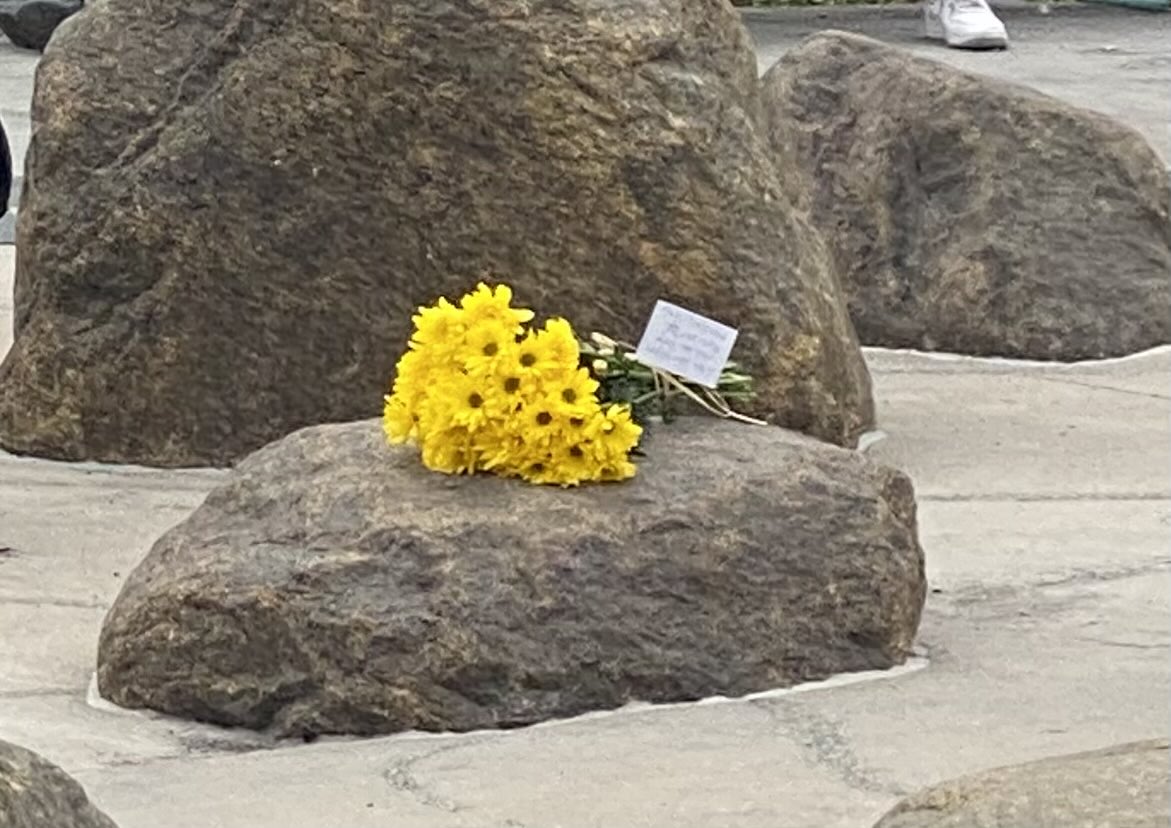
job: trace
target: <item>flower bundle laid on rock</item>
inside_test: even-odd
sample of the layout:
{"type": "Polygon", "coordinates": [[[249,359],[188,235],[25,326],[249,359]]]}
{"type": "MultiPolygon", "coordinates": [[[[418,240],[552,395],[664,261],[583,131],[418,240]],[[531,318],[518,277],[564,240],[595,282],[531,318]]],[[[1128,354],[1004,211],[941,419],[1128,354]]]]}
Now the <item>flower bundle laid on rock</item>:
{"type": "Polygon", "coordinates": [[[636,469],[630,457],[636,451],[646,422],[653,417],[668,421],[681,402],[719,417],[760,425],[764,422],[734,412],[729,401],[746,401],[753,397],[753,379],[729,361],[712,389],[638,361],[635,346],[596,332],[586,341],[579,340],[568,320],[554,317],[537,329],[530,309],[512,307],[513,290],[504,284],[493,287],[481,283],[455,305],[441,296],[433,306],[419,308],[407,351],[398,362],[392,393],[385,398],[383,426],[391,444],[417,443],[425,467],[454,475],[486,471],[535,483],[575,486],[585,482],[620,481],[634,476],[636,469]]]}
{"type": "Polygon", "coordinates": [[[416,442],[426,468],[456,475],[487,471],[536,483],[572,486],[585,482],[624,480],[636,474],[629,457],[643,430],[632,419],[629,405],[603,404],[596,395],[600,383],[582,366],[579,342],[568,321],[552,318],[541,327],[526,326],[534,317],[532,310],[511,307],[512,290],[503,284],[494,288],[481,284],[456,305],[442,298],[413,317],[414,329],[408,349],[398,363],[392,393],[385,398],[384,428],[391,443],[416,442]]]}

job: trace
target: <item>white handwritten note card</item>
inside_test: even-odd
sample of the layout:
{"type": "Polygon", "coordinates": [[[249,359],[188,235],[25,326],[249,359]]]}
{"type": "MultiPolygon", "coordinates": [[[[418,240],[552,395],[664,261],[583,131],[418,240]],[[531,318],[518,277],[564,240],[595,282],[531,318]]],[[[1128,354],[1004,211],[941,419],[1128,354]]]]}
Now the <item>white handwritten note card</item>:
{"type": "Polygon", "coordinates": [[[715,388],[737,338],[737,330],[668,302],[658,300],[636,351],[635,358],[646,365],[671,373],[710,388],[715,388]]]}

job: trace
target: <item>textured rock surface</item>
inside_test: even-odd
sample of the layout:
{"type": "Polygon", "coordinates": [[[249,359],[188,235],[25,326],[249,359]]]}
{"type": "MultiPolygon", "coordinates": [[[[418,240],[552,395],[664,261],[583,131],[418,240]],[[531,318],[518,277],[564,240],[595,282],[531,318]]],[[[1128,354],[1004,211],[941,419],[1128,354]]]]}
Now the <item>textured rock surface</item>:
{"type": "Polygon", "coordinates": [[[32,752],[0,740],[0,827],[5,828],[117,828],[113,822],[90,803],[82,787],[61,769],[32,752]]]}
{"type": "Polygon", "coordinates": [[[15,46],[41,51],[45,48],[50,38],[62,21],[81,10],[83,6],[81,0],[0,0],[0,29],[15,46]]]}
{"type": "Polygon", "coordinates": [[[1077,825],[1095,828],[1165,828],[1171,820],[1171,784],[1167,740],[1158,740],[1131,744],[989,771],[936,786],[914,795],[900,803],[877,824],[874,828],[1072,828],[1077,825]]]}
{"type": "Polygon", "coordinates": [[[763,80],[764,107],[779,165],[806,169],[811,215],[832,241],[859,338],[866,344],[989,355],[1066,360],[1121,355],[1171,341],[1171,231],[1168,180],[1163,164],[1140,135],[1111,120],[1021,88],[970,75],[862,37],[831,32],[811,38],[772,67],[763,80]]]}
{"type": "Polygon", "coordinates": [[[742,329],[735,355],[760,378],[759,415],[832,442],[850,443],[873,419],[869,380],[824,243],[785,200],[760,129],[754,53],[736,13],[721,0],[574,0],[557,4],[442,2],[432,0],[354,5],[328,0],[252,0],[178,4],[109,0],[89,9],[55,38],[38,69],[25,199],[19,214],[14,346],[0,370],[0,445],[20,453],[166,465],[225,463],[303,425],[361,418],[376,412],[417,304],[469,289],[484,275],[508,282],[541,314],[569,316],[576,326],[634,338],[658,298],[671,299],[742,329]]]}
{"type": "Polygon", "coordinates": [[[629,483],[566,491],[483,477],[458,479],[425,471],[411,450],[386,447],[376,421],[302,430],[256,453],[186,521],[161,538],[127,581],[104,623],[99,649],[98,685],[104,697],[123,705],[287,734],[455,730],[516,726],[642,700],[663,702],[748,693],[847,671],[887,667],[904,661],[915,634],[926,590],[911,484],[906,477],[849,452],[780,430],[684,418],[653,434],[639,476],[629,483]]]}

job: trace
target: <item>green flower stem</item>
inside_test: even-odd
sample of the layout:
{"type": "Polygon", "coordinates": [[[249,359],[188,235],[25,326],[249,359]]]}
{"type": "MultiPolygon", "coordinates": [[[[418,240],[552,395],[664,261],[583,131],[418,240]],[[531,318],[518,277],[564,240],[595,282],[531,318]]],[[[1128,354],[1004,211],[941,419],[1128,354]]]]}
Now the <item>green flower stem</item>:
{"type": "Polygon", "coordinates": [[[635,346],[594,333],[590,342],[581,342],[582,363],[600,383],[600,398],[605,402],[628,403],[637,419],[658,413],[665,421],[670,419],[670,400],[683,396],[714,416],[757,425],[767,425],[764,421],[741,414],[733,409],[728,400],[739,402],[751,400],[754,396],[752,376],[740,372],[738,363],[728,361],[713,390],[687,381],[676,375],[653,368],[634,359],[635,346]],[[594,368],[595,361],[602,361],[605,371],[594,368]],[[657,407],[649,412],[645,407],[657,400],[657,407]]]}

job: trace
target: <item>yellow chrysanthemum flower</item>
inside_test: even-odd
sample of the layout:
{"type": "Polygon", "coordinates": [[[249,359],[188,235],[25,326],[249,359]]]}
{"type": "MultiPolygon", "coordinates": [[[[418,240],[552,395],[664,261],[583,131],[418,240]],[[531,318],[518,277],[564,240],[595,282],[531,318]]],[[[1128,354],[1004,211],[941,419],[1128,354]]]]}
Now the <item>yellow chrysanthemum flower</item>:
{"type": "Polygon", "coordinates": [[[505,476],[519,476],[516,470],[520,458],[526,455],[529,449],[520,435],[507,427],[506,423],[496,430],[486,430],[477,434],[473,446],[477,454],[480,468],[505,476]]]}
{"type": "Polygon", "coordinates": [[[577,486],[584,482],[595,481],[600,473],[599,467],[589,454],[586,447],[579,444],[567,443],[558,447],[551,457],[551,466],[556,469],[560,476],[559,483],[566,486],[577,486]]]}
{"type": "Polygon", "coordinates": [[[453,350],[461,344],[465,330],[466,322],[459,309],[453,305],[444,297],[440,297],[434,306],[420,307],[418,313],[411,318],[415,328],[410,344],[413,349],[431,348],[434,353],[442,353],[448,350],[453,350]]]}
{"type": "Polygon", "coordinates": [[[580,361],[580,344],[570,324],[562,318],[554,318],[546,321],[544,328],[536,333],[536,340],[543,353],[548,356],[548,361],[560,366],[578,366],[580,361]]]}
{"type": "Polygon", "coordinates": [[[604,413],[605,423],[602,428],[604,439],[615,445],[633,448],[638,442],[643,430],[641,426],[634,422],[629,407],[613,404],[606,408],[604,413]]]}
{"type": "MultiPolygon", "coordinates": [[[[494,410],[502,412],[503,416],[511,417],[519,413],[523,407],[539,396],[540,386],[530,380],[525,380],[514,371],[502,368],[484,376],[484,393],[494,410]]],[[[480,376],[474,372],[472,376],[480,376]]]]}
{"type": "Polygon", "coordinates": [[[433,431],[428,438],[421,442],[421,454],[424,465],[430,469],[451,474],[472,474],[476,469],[475,455],[472,435],[465,429],[455,426],[439,431],[433,431]]]}
{"type": "Polygon", "coordinates": [[[514,335],[521,333],[523,324],[530,321],[534,315],[532,309],[511,307],[512,291],[508,285],[499,285],[494,289],[481,282],[474,291],[464,296],[460,302],[462,317],[469,327],[487,321],[506,325],[511,328],[514,335]]]}
{"type": "Polygon", "coordinates": [[[516,370],[523,382],[541,384],[545,378],[558,376],[576,367],[576,362],[571,366],[561,359],[561,349],[551,340],[542,341],[539,332],[530,330],[518,341],[516,351],[516,370]]]}
{"type": "Polygon", "coordinates": [[[428,363],[425,351],[408,350],[400,359],[396,371],[396,375],[392,388],[393,395],[400,404],[411,410],[416,410],[425,395],[429,377],[439,369],[428,363]]]}
{"type": "Polygon", "coordinates": [[[487,393],[483,383],[466,374],[455,373],[446,383],[441,393],[449,402],[449,419],[452,424],[462,427],[473,433],[494,425],[496,420],[501,419],[503,412],[499,408],[498,398],[487,393]]]}
{"type": "Polygon", "coordinates": [[[400,444],[414,438],[417,434],[416,421],[411,411],[401,398],[393,396],[385,396],[383,423],[385,432],[389,441],[393,444],[400,444]]]}
{"type": "Polygon", "coordinates": [[[484,378],[494,378],[509,374],[518,359],[516,335],[506,324],[488,321],[478,324],[469,329],[465,341],[465,357],[461,365],[468,374],[484,378]]]}
{"type": "Polygon", "coordinates": [[[599,407],[595,395],[599,387],[598,381],[593,378],[588,369],[578,368],[572,372],[552,379],[549,384],[553,386],[554,396],[559,399],[558,409],[564,412],[573,412],[581,416],[589,416],[599,407]]]}

